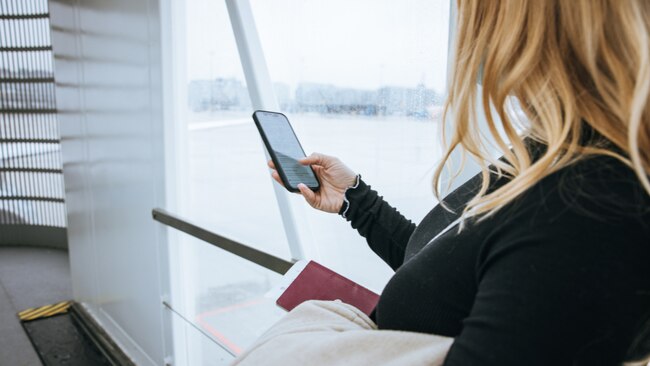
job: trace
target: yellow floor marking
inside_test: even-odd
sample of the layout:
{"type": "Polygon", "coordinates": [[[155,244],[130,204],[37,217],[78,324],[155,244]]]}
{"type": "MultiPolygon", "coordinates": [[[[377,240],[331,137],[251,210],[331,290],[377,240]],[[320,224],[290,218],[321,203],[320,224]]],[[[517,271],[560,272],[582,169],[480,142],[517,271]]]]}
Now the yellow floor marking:
{"type": "Polygon", "coordinates": [[[37,308],[33,308],[22,311],[18,314],[21,321],[28,321],[33,320],[39,318],[47,317],[61,313],[66,312],[72,303],[71,301],[63,301],[63,302],[52,304],[37,308]]]}

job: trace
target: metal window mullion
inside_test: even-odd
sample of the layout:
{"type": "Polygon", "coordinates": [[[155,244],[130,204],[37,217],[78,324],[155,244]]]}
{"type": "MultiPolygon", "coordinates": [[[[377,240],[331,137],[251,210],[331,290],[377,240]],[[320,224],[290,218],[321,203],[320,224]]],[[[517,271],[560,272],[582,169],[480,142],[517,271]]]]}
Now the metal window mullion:
{"type": "MultiPolygon", "coordinates": [[[[36,136],[37,126],[40,115],[25,115],[22,123],[23,133],[24,138],[36,136]]],[[[24,46],[30,46],[39,38],[34,26],[34,21],[30,20],[24,20],[22,25],[24,28],[25,39],[24,46]]],[[[40,144],[36,143],[25,143],[27,149],[23,164],[27,167],[33,167],[37,166],[38,158],[35,153],[40,144]]],[[[43,185],[42,174],[35,174],[30,177],[30,181],[32,185],[30,195],[34,197],[41,197],[41,193],[43,185]]],[[[41,96],[39,92],[39,85],[33,87],[26,83],[23,83],[28,91],[28,95],[26,99],[29,100],[29,107],[38,106],[38,101],[41,96]]],[[[41,225],[45,223],[45,217],[47,216],[42,209],[48,205],[40,202],[30,202],[30,207],[37,209],[33,210],[37,217],[33,223],[41,225]]],[[[34,63],[33,52],[23,52],[24,58],[23,65],[28,65],[28,71],[33,72],[37,69],[38,65],[34,63]]],[[[26,2],[26,8],[20,12],[26,14],[34,12],[32,0],[26,2]]],[[[40,45],[37,41],[35,45],[40,45]]]]}
{"type": "MultiPolygon", "coordinates": [[[[239,53],[241,63],[244,73],[253,109],[260,109],[278,111],[279,107],[271,81],[253,16],[249,0],[226,0],[229,16],[239,53]]],[[[296,260],[304,259],[304,251],[296,225],[294,213],[289,200],[289,194],[277,184],[273,184],[273,187],[292,258],[296,260]]],[[[265,150],[267,161],[270,154],[265,150]]]]}
{"type": "MultiPolygon", "coordinates": [[[[40,36],[38,29],[37,20],[25,20],[23,23],[29,44],[25,42],[26,46],[31,45],[40,46],[42,42],[39,42],[40,36]]],[[[25,137],[30,136],[39,136],[42,114],[25,116],[24,124],[25,137]]],[[[25,144],[29,147],[23,163],[28,166],[38,166],[40,154],[36,154],[39,148],[43,147],[43,144],[37,143],[25,144]]],[[[40,198],[44,196],[46,185],[44,174],[33,174],[31,180],[33,187],[32,196],[40,198]]],[[[42,96],[41,89],[41,83],[32,86],[24,82],[28,90],[30,106],[39,107],[42,96]]],[[[47,208],[49,204],[45,202],[32,202],[31,205],[36,207],[36,212],[39,225],[46,225],[48,217],[47,208]]],[[[25,58],[25,64],[29,65],[29,69],[32,73],[39,69],[39,65],[35,56],[39,52],[24,52],[25,58]]],[[[33,0],[28,0],[24,13],[34,13],[35,9],[33,0]]]]}

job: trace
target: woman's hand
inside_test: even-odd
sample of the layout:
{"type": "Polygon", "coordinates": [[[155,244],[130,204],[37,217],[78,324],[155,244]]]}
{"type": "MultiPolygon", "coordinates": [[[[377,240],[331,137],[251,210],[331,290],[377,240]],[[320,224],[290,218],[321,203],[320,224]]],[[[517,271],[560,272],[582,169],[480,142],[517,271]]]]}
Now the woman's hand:
{"type": "MultiPolygon", "coordinates": [[[[320,182],[320,189],[315,193],[304,184],[300,183],[298,186],[300,193],[311,206],[322,211],[332,213],[338,213],[342,206],[345,192],[348,187],[353,186],[356,182],[356,174],[337,158],[318,153],[314,153],[309,156],[298,161],[303,165],[311,165],[320,182]]],[[[272,176],[278,183],[283,184],[279,175],[271,159],[267,163],[272,170],[272,176]]]]}

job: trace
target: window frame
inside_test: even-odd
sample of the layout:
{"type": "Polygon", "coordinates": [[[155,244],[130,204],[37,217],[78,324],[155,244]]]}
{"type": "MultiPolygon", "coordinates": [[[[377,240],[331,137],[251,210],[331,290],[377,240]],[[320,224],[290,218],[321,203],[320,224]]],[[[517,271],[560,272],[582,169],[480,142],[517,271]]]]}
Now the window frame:
{"type": "MultiPolygon", "coordinates": [[[[274,111],[279,110],[279,106],[257,30],[250,2],[249,0],[225,0],[239,53],[240,62],[244,73],[253,109],[268,110],[274,111]]],[[[297,228],[295,217],[302,209],[291,204],[289,193],[277,184],[272,184],[283,224],[292,260],[305,260],[304,237],[297,228]]],[[[456,23],[456,4],[455,0],[450,0],[449,17],[447,71],[447,86],[449,83],[454,55],[452,51],[454,42],[456,23]]],[[[271,158],[265,148],[264,148],[267,160],[271,158]]],[[[457,181],[464,181],[463,177],[457,181]]]]}

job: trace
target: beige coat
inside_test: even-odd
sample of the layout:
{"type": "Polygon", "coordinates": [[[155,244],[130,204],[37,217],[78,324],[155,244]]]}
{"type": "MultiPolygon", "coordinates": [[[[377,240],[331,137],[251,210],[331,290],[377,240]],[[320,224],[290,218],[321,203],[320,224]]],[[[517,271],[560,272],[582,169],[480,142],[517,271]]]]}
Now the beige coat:
{"type": "Polygon", "coordinates": [[[385,330],[379,330],[371,319],[353,306],[337,301],[308,301],[295,308],[274,325],[231,364],[236,366],[279,365],[285,366],[300,365],[344,365],[348,366],[363,365],[442,365],[454,338],[412,332],[385,330]]]}

